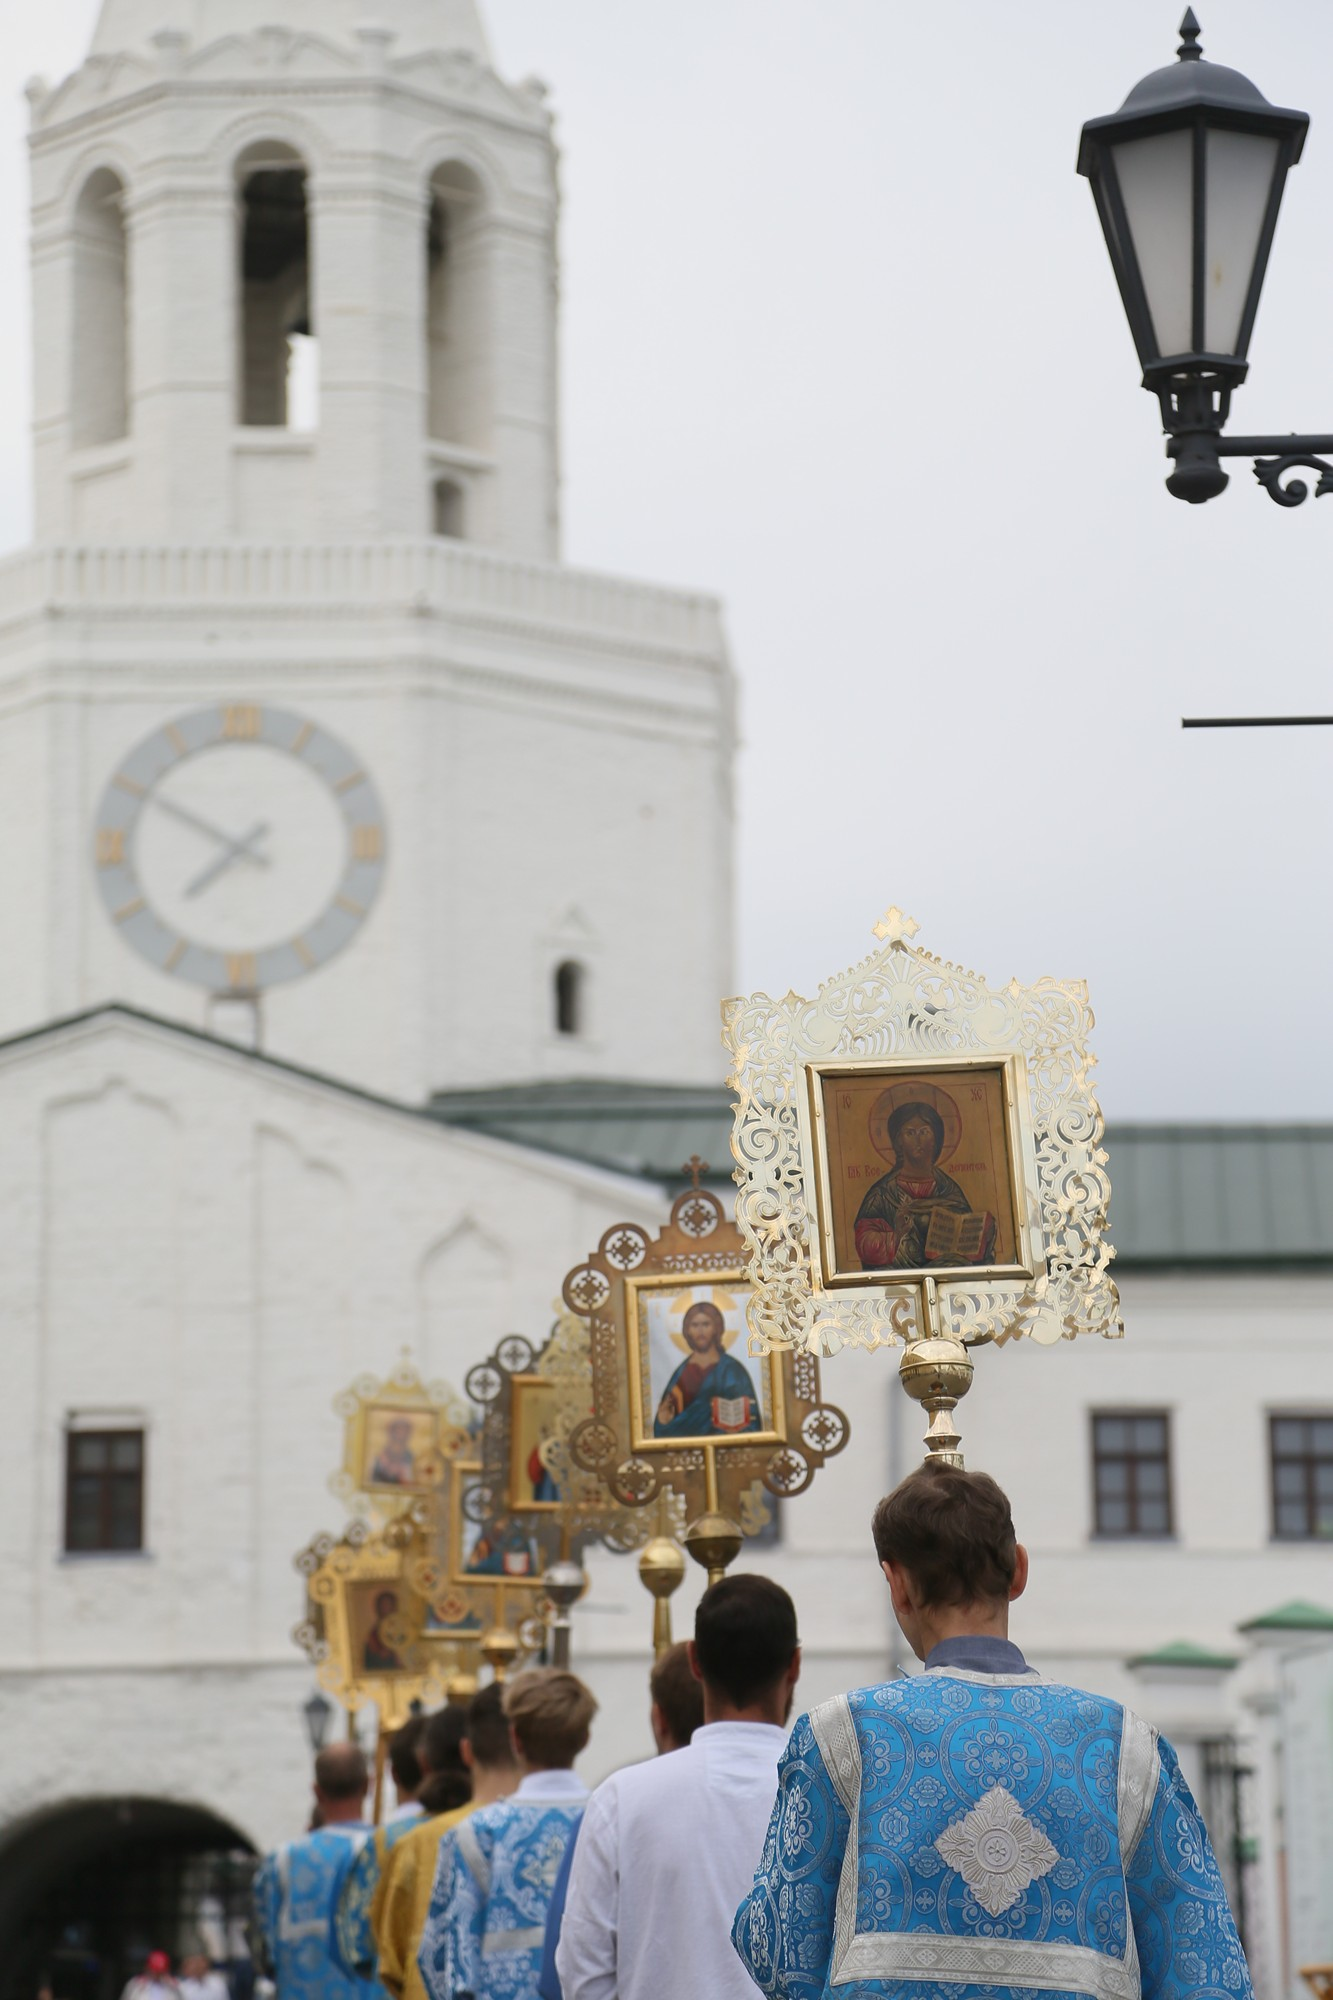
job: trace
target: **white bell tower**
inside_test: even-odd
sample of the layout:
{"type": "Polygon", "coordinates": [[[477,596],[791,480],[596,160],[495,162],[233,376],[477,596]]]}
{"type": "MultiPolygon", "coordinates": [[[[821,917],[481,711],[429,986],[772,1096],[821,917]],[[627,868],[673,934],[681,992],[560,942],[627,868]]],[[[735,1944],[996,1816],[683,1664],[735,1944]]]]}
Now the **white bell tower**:
{"type": "Polygon", "coordinates": [[[733,683],[713,600],[566,570],[558,564],[556,152],[543,88],[497,77],[474,0],[105,0],[87,60],[59,86],[31,85],[37,544],[0,564],[0,779],[11,805],[0,887],[17,956],[0,988],[0,1034],[113,1001],[259,1041],[267,1051],[414,1102],[440,1087],[572,1075],[702,1082],[718,1077],[717,1000],[730,989],[733,683]]]}
{"type": "Polygon", "coordinates": [[[555,152],[540,89],[509,89],[495,77],[472,0],[106,0],[87,62],[59,90],[33,93],[37,530],[40,539],[321,541],[442,531],[525,557],[553,558],[557,551],[555,152]]]}

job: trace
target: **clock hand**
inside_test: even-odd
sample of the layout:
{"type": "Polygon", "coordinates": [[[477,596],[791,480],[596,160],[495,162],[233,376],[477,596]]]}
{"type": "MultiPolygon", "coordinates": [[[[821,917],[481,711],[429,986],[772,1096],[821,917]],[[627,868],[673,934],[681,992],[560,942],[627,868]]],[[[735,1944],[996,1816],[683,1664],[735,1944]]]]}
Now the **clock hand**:
{"type": "Polygon", "coordinates": [[[268,867],[270,857],[252,851],[253,843],[266,828],[259,828],[238,842],[214,824],[169,798],[153,793],[149,798],[158,808],[219,843],[236,857],[243,854],[257,865],[268,867]]]}
{"type": "Polygon", "coordinates": [[[269,857],[254,851],[254,843],[269,831],[267,823],[257,823],[251,830],[234,841],[228,840],[226,850],[211,863],[187,886],[185,893],[189,898],[200,893],[239,859],[249,859],[267,867],[269,857]]]}

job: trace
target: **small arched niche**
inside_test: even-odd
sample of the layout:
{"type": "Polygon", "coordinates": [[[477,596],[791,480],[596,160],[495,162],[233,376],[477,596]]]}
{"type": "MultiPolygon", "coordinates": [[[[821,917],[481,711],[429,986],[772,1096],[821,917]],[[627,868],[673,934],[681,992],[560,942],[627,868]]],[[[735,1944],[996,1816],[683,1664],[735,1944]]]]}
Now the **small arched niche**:
{"type": "Polygon", "coordinates": [[[464,539],[466,528],[466,506],[464,490],[455,480],[441,477],[435,481],[432,490],[432,528],[435,536],[452,539],[464,539]]]}
{"type": "Polygon", "coordinates": [[[113,170],[101,167],[87,178],[79,195],[75,212],[72,318],[71,437],[76,449],[112,442],[127,435],[129,428],[128,256],[124,214],[124,185],[113,170]]]}
{"type": "Polygon", "coordinates": [[[260,141],[245,150],[237,161],[239,296],[238,359],[238,420],[244,425],[314,429],[318,406],[318,350],[310,296],[310,243],[307,169],[298,152],[280,141],[260,141]]]}
{"type": "Polygon", "coordinates": [[[557,1034],[569,1037],[582,1036],[586,1030],[587,994],[587,969],[578,959],[566,958],[558,963],[553,973],[553,1001],[554,1023],[557,1034]]]}
{"type": "Polygon", "coordinates": [[[439,166],[430,178],[426,254],[427,429],[428,437],[486,451],[491,444],[489,298],[482,184],[472,170],[456,161],[439,166]]]}

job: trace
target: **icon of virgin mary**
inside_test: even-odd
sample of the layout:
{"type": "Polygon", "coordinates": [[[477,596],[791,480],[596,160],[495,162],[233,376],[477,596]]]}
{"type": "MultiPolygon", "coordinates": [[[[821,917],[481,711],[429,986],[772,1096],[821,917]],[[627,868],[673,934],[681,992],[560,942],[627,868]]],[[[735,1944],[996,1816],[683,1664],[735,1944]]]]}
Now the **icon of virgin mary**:
{"type": "Polygon", "coordinates": [[[761,1430],[761,1405],[747,1367],[724,1350],[725,1325],[722,1312],[711,1301],[696,1301],[686,1310],[681,1331],[689,1353],[670,1378],[655,1415],[653,1430],[654,1439],[739,1435],[761,1430]]]}

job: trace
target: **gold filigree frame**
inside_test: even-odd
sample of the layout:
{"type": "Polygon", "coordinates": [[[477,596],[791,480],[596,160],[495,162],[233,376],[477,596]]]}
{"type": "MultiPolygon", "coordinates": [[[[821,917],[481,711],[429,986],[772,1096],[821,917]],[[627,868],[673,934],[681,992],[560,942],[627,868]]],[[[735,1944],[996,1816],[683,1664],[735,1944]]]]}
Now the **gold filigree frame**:
{"type": "MultiPolygon", "coordinates": [[[[622,1553],[639,1546],[645,1535],[644,1523],[613,1496],[596,1472],[572,1460],[569,1444],[572,1431],[595,1412],[587,1327],[568,1307],[559,1307],[551,1331],[540,1352],[521,1334],[506,1335],[487,1359],[470,1370],[465,1380],[466,1393],[482,1416],[475,1465],[459,1464],[459,1476],[472,1480],[458,1512],[487,1532],[520,1531],[540,1554],[539,1575],[511,1580],[519,1587],[541,1583],[541,1573],[556,1560],[580,1560],[587,1547],[599,1541],[622,1553]],[[541,1443],[543,1465],[555,1487],[557,1498],[537,1500],[516,1490],[517,1422],[524,1393],[545,1393],[549,1411],[541,1443]]],[[[473,1574],[462,1569],[461,1525],[448,1555],[450,1580],[464,1582],[473,1574]]]]}
{"type": "Polygon", "coordinates": [[[406,1352],[384,1380],[364,1374],[334,1400],[334,1410],[344,1421],[344,1464],[330,1479],[330,1489],[355,1515],[387,1521],[412,1511],[414,1505],[440,1487],[448,1460],[466,1447],[470,1433],[469,1413],[446,1382],[424,1383],[406,1352]],[[373,1478],[377,1460],[371,1461],[377,1432],[389,1418],[397,1418],[412,1427],[410,1479],[384,1483],[373,1478]]]}
{"type": "Polygon", "coordinates": [[[992,989],[982,977],[912,945],[918,926],[894,907],[875,928],[881,946],[861,963],[822,985],[814,999],[755,995],[723,1003],[723,1033],[737,1099],[732,1144],[739,1190],[736,1207],[752,1290],[749,1313],[752,1352],[836,1353],[843,1344],[873,1348],[943,1334],[972,1345],[1026,1335],[1045,1345],[1090,1332],[1113,1338],[1123,1333],[1105,1229],[1110,1189],[1087,1038],[1093,1023],[1085,982],[1043,980],[992,989]],[[826,1282],[820,1211],[820,1159],[811,1098],[821,1072],[936,1068],[968,1064],[1005,1066],[1012,1080],[1010,1110],[1019,1218],[1020,1265],[1006,1270],[978,1268],[826,1282]]]}
{"type": "Polygon", "coordinates": [[[412,1548],[410,1533],[369,1534],[356,1522],[341,1540],[320,1536],[295,1560],[306,1578],[309,1608],[306,1621],[292,1635],[312,1658],[320,1685],[346,1709],[354,1711],[371,1702],[378,1708],[381,1730],[392,1730],[406,1720],[413,1702],[442,1697],[445,1680],[462,1655],[456,1644],[448,1648],[422,1639],[426,1605],[408,1580],[412,1548]],[[363,1599],[378,1591],[392,1594],[397,1601],[392,1615],[380,1621],[379,1635],[399,1664],[395,1669],[368,1668],[363,1599]]]}
{"type": "Polygon", "coordinates": [[[644,1510],[663,1493],[682,1499],[686,1518],[719,1511],[756,1529],[763,1520],[750,1495],[758,1482],[777,1497],[791,1497],[805,1490],[820,1467],[846,1444],[851,1431],[845,1415],[822,1400],[817,1359],[812,1353],[787,1351],[776,1356],[781,1386],[772,1407],[781,1409],[785,1428],[780,1434],[701,1437],[659,1444],[651,1452],[638,1446],[632,1397],[630,1360],[637,1327],[637,1299],[649,1290],[720,1283],[744,1292],[743,1241],[714,1194],[697,1186],[676,1199],[668,1222],[655,1238],[633,1222],[614,1226],[604,1234],[596,1252],[566,1276],[564,1300],[589,1326],[594,1414],[572,1430],[569,1443],[573,1463],[597,1474],[621,1506],[644,1510]]]}

